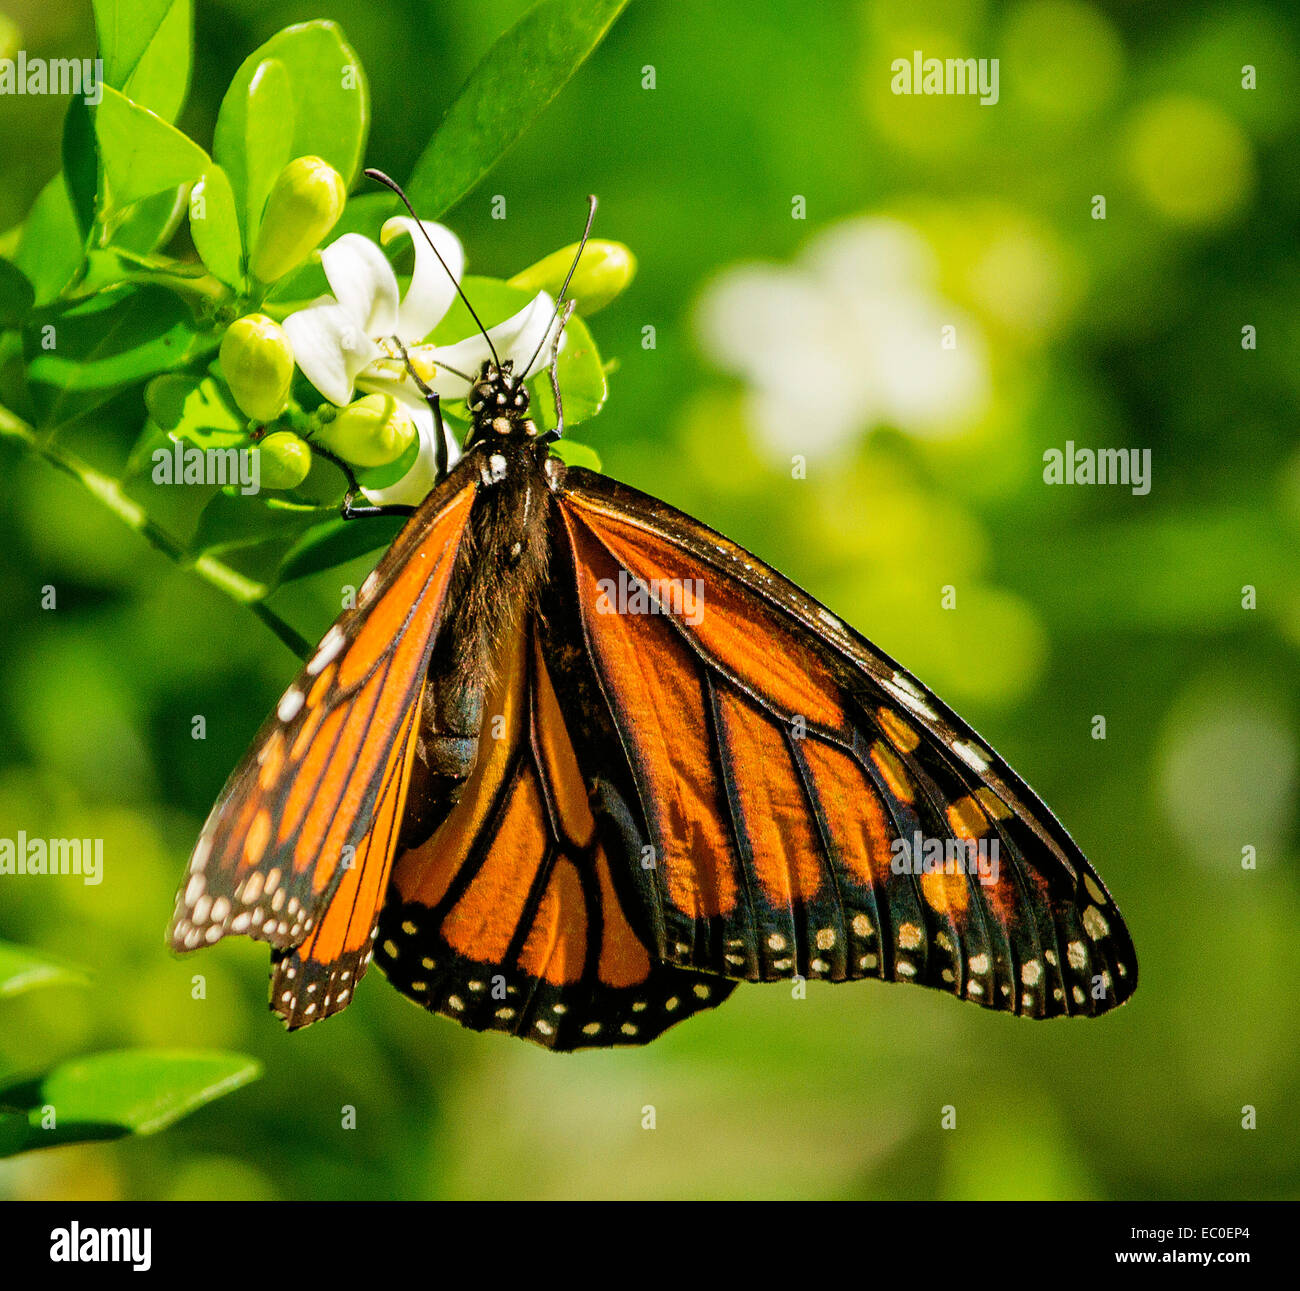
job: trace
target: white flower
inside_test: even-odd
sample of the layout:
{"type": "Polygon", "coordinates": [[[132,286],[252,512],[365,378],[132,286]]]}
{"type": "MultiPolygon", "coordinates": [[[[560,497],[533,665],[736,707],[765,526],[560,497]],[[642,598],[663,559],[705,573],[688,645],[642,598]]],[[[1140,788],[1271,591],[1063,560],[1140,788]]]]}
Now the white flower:
{"type": "MultiPolygon", "coordinates": [[[[355,390],[393,394],[410,413],[419,431],[420,451],[409,473],[388,488],[364,490],[373,502],[419,504],[434,484],[436,452],[434,416],[407,371],[395,341],[403,342],[420,377],[445,400],[464,398],[483,361],[492,358],[487,341],[478,332],[455,344],[438,347],[424,342],[456,299],[456,283],[463,274],[465,258],[461,243],[450,230],[434,222],[421,222],[446,264],[445,270],[411,218],[400,216],[386,221],[379,236],[385,245],[402,232],[413,239],[416,263],[405,296],[399,299],[398,281],[381,247],[361,234],[346,233],[321,251],[321,263],[332,292],[283,320],[299,367],[315,388],[330,402],[343,408],[353,400],[355,390]]],[[[528,306],[487,333],[501,361],[511,360],[518,375],[537,351],[539,364],[547,362],[554,301],[541,291],[528,306]]],[[[455,462],[460,448],[448,429],[448,462],[455,462]]]]}
{"type": "Polygon", "coordinates": [[[888,424],[912,435],[936,438],[960,434],[978,421],[988,405],[991,382],[986,340],[978,323],[940,294],[934,253],[919,232],[893,219],[865,218],[834,225],[814,240],[794,265],[740,265],[727,271],[704,291],[696,319],[700,337],[712,360],[745,379],[752,422],[762,443],[778,459],[809,450],[830,456],[847,448],[864,430],[888,424]],[[941,343],[947,325],[954,325],[961,347],[947,350],[941,343]]]}

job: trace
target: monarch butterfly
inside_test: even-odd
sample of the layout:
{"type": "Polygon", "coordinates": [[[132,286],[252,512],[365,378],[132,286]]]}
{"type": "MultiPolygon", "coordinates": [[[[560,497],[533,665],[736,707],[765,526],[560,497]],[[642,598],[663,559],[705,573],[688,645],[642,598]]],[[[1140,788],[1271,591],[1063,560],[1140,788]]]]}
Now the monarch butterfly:
{"type": "MultiPolygon", "coordinates": [[[[467,400],[473,420],[460,461],[440,478],[272,712],[214,805],[182,882],[170,936],[179,951],[242,933],[272,945],[271,1008],[294,1030],[344,1009],[373,956],[401,994],[470,1028],[502,1030],[556,1050],[647,1043],[677,1021],[723,1003],[739,981],[877,979],[920,983],[1016,1016],[1098,1015],[1123,1003],[1137,987],[1137,956],[1121,915],[1079,848],[1028,786],[954,712],[890,658],[753,555],[674,508],[591,470],[566,466],[550,447],[564,427],[554,360],[549,365],[560,424],[543,434],[530,417],[526,370],[485,361],[467,400]]],[[[441,432],[438,397],[424,388],[441,432]]]]}

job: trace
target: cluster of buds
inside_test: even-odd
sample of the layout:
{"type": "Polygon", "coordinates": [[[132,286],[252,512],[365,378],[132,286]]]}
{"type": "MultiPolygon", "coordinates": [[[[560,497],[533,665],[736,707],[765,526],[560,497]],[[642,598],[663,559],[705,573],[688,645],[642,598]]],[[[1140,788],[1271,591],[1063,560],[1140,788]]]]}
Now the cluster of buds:
{"type": "MultiPolygon", "coordinates": [[[[295,356],[295,340],[307,344],[292,316],[284,327],[262,312],[254,312],[234,320],[223,336],[219,353],[221,370],[236,405],[254,427],[261,451],[263,486],[281,490],[296,489],[312,470],[312,444],[360,470],[391,466],[410,451],[418,438],[424,451],[420,409],[390,392],[370,392],[352,400],[353,380],[338,392],[315,375],[310,353],[295,356]],[[328,398],[307,420],[291,408],[291,388],[296,364],[328,398]]],[[[304,156],[287,163],[272,185],[247,266],[263,291],[306,263],[338,222],[347,198],[344,178],[320,157],[304,156]]],[[[618,242],[589,241],[573,275],[568,292],[581,313],[589,315],[609,303],[628,285],[636,269],[631,251],[618,242]]],[[[578,249],[576,245],[553,253],[510,280],[510,286],[551,298],[557,295],[578,249]]],[[[426,380],[434,381],[439,355],[428,354],[426,380]]],[[[352,233],[335,245],[365,242],[352,233]]],[[[521,334],[519,343],[532,349],[533,341],[521,334]]],[[[384,242],[396,231],[385,225],[384,242]]],[[[550,305],[540,311],[544,322],[550,305]]]]}
{"type": "MultiPolygon", "coordinates": [[[[348,195],[342,176],[322,158],[304,155],[286,164],[272,185],[249,262],[250,274],[266,288],[304,264],[338,222],[348,195]]],[[[292,345],[282,326],[263,313],[253,313],[237,319],[226,331],[219,350],[221,369],[237,406],[251,422],[265,427],[286,412],[295,365],[292,345]]],[[[370,395],[339,411],[325,404],[320,411],[321,429],[312,438],[329,451],[358,467],[384,466],[400,458],[415,438],[415,426],[391,396],[370,395]]],[[[303,482],[312,467],[310,443],[290,429],[273,429],[260,439],[263,486],[280,490],[293,489],[303,482]]]]}
{"type": "MultiPolygon", "coordinates": [[[[252,422],[264,425],[273,422],[286,411],[294,368],[293,352],[288,338],[277,322],[263,314],[250,314],[235,321],[224,334],[219,353],[221,368],[232,395],[241,412],[252,422]]],[[[274,430],[259,441],[262,486],[279,490],[297,488],[310,472],[312,457],[309,443],[290,430],[274,430]]]]}

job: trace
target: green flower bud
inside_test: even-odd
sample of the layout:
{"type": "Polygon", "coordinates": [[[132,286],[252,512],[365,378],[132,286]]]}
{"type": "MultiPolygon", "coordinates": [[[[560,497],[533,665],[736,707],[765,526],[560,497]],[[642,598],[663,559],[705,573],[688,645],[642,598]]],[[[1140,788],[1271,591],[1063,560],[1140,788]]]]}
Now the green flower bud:
{"type": "Polygon", "coordinates": [[[261,314],[252,314],[236,320],[227,330],[221,342],[219,354],[222,371],[240,410],[252,421],[265,423],[275,418],[285,409],[294,368],[294,356],[288,337],[275,321],[261,314]]]}
{"type": "Polygon", "coordinates": [[[311,469],[312,459],[311,449],[306,441],[290,431],[276,431],[264,437],[257,446],[260,453],[260,485],[266,488],[284,490],[295,488],[305,479],[311,469]]]}
{"type": "Polygon", "coordinates": [[[304,156],[291,161],[279,173],[269,194],[250,263],[251,272],[263,283],[273,283],[303,263],[334,226],[342,212],[346,198],[346,185],[336,170],[318,156],[304,156]]]}
{"type": "MultiPolygon", "coordinates": [[[[587,317],[605,307],[629,285],[636,273],[636,257],[625,244],[610,241],[592,240],[587,243],[570,285],[569,298],[575,300],[578,313],[587,317]]],[[[554,296],[558,296],[578,248],[577,242],[544,258],[509,280],[509,285],[533,292],[543,290],[554,296]]]]}
{"type": "Polygon", "coordinates": [[[340,411],[313,436],[321,445],[353,465],[364,468],[384,466],[398,459],[416,438],[417,429],[411,414],[393,396],[375,393],[365,396],[340,411]]]}

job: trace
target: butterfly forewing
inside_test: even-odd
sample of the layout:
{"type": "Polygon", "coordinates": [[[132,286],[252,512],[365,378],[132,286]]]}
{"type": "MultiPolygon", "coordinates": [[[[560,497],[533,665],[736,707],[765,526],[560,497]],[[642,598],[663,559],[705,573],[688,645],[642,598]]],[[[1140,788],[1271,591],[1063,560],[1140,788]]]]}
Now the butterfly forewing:
{"type": "Polygon", "coordinates": [[[590,472],[572,469],[560,500],[574,591],[594,667],[636,783],[646,843],[655,854],[660,954],[667,961],[740,979],[878,977],[929,984],[989,1007],[1036,1017],[1101,1013],[1125,1001],[1136,985],[1136,956],[1120,915],[1078,848],[1027,786],[961,720],[896,664],[747,552],[665,505],[590,472]],[[613,605],[610,595],[629,585],[645,592],[613,605]]]}
{"type": "Polygon", "coordinates": [[[385,767],[370,827],[345,863],[342,875],[324,911],[304,940],[291,950],[275,950],[271,987],[271,1006],[293,1030],[344,1009],[368,966],[398,838],[417,741],[421,706],[418,699],[407,711],[385,767]]]}
{"type": "Polygon", "coordinates": [[[314,933],[339,891],[348,865],[359,853],[373,865],[388,864],[373,848],[362,848],[387,783],[391,813],[401,814],[405,780],[400,773],[394,790],[395,749],[411,738],[434,634],[443,619],[452,570],[474,496],[477,473],[458,472],[434,492],[401,533],[364,587],[355,608],[344,612],[287,691],[231,777],[205,825],[178,895],[170,936],[175,949],[190,950],[234,932],[264,940],[280,951],[293,949],[314,933]]]}

